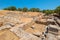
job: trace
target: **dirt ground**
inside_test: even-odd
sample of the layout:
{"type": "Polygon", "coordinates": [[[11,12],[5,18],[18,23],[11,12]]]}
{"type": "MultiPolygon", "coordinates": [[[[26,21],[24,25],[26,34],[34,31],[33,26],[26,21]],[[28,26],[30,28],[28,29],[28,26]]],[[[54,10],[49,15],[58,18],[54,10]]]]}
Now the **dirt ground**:
{"type": "Polygon", "coordinates": [[[0,40],[19,40],[19,38],[13,33],[7,29],[3,29],[5,30],[1,30],[0,33],[0,40]]]}

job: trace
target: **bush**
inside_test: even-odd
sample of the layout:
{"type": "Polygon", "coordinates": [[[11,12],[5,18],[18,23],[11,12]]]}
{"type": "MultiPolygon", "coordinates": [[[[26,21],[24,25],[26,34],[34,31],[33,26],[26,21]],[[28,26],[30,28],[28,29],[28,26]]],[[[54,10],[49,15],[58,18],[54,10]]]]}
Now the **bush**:
{"type": "Polygon", "coordinates": [[[38,8],[32,8],[28,11],[35,12],[40,12],[40,9],[38,8]]]}
{"type": "Polygon", "coordinates": [[[58,13],[60,16],[60,6],[59,6],[55,9],[55,13],[58,13]]]}
{"type": "Polygon", "coordinates": [[[4,8],[4,10],[10,10],[14,11],[18,9],[14,6],[11,6],[7,8],[4,8]]]}
{"type": "Polygon", "coordinates": [[[22,11],[22,9],[20,8],[18,8],[17,11],[22,11]]]}
{"type": "Polygon", "coordinates": [[[21,10],[24,12],[27,12],[28,10],[29,9],[25,7],[21,10]]]}
{"type": "Polygon", "coordinates": [[[54,11],[52,10],[43,10],[42,12],[46,14],[47,15],[54,13],[54,11]]]}

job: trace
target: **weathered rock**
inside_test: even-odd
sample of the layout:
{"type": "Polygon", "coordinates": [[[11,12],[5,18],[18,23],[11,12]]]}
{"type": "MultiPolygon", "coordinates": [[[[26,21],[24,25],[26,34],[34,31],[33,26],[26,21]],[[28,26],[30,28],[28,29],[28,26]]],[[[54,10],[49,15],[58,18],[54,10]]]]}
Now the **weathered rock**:
{"type": "Polygon", "coordinates": [[[7,29],[13,27],[9,25],[5,25],[3,26],[2,27],[1,25],[0,30],[5,29],[7,29]]]}
{"type": "Polygon", "coordinates": [[[16,34],[19,38],[22,38],[19,40],[41,40],[41,39],[35,36],[24,31],[20,28],[18,27],[13,28],[15,29],[9,29],[16,34]]]}

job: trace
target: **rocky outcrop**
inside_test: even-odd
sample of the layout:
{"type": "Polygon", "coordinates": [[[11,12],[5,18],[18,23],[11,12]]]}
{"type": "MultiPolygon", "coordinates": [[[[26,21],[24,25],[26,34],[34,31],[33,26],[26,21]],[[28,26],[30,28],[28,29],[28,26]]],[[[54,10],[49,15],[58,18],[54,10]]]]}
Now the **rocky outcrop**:
{"type": "MultiPolygon", "coordinates": [[[[28,12],[28,13],[23,13],[23,14],[21,13],[21,14],[20,13],[19,14],[17,14],[15,12],[8,12],[8,13],[6,13],[5,15],[2,16],[0,16],[0,32],[1,30],[6,29],[15,34],[15,35],[19,37],[19,40],[42,40],[45,39],[44,35],[42,36],[42,34],[45,31],[45,26],[47,22],[46,18],[45,19],[43,14],[40,14],[40,13],[31,13],[31,14],[28,12]],[[29,13],[29,14],[28,13],[29,13]]],[[[1,36],[1,35],[0,35],[1,36]]]]}
{"type": "Polygon", "coordinates": [[[1,26],[0,29],[0,30],[7,29],[11,28],[13,26],[7,25],[3,25],[5,26],[1,26]]]}
{"type": "Polygon", "coordinates": [[[35,36],[24,31],[19,27],[15,27],[14,29],[9,29],[16,34],[19,38],[22,38],[19,40],[41,40],[41,39],[35,36]]]}

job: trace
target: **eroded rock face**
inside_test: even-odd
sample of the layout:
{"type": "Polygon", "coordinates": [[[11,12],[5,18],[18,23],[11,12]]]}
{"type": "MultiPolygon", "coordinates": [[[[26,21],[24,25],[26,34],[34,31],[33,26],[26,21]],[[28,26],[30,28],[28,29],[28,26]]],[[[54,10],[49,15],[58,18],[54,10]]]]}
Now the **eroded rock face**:
{"type": "Polygon", "coordinates": [[[59,22],[60,19],[57,17],[53,15],[50,17],[49,16],[47,20],[48,24],[46,30],[47,36],[47,40],[59,40],[60,37],[57,36],[60,35],[60,20],[59,22]]]}

